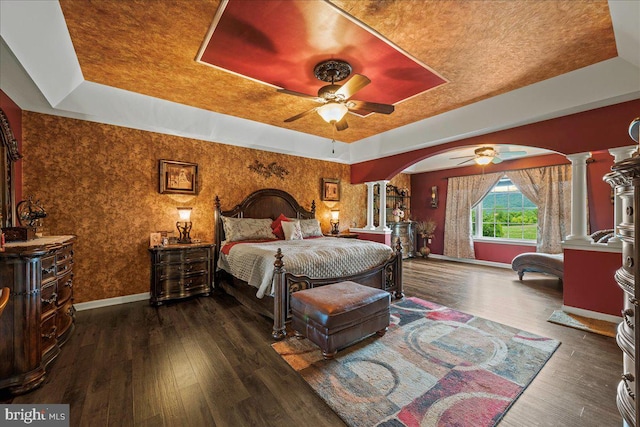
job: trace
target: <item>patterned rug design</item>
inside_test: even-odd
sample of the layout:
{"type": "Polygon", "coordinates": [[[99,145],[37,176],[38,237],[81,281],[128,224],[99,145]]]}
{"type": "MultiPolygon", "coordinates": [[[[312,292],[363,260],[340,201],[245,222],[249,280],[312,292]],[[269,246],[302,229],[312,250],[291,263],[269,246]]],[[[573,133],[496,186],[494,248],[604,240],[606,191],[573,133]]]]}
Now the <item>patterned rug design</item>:
{"type": "Polygon", "coordinates": [[[556,341],[464,313],[433,303],[412,297],[392,305],[390,329],[384,337],[373,336],[339,352],[334,360],[324,362],[319,348],[306,339],[289,338],[271,345],[308,383],[349,426],[493,426],[502,418],[508,409],[534,378],[561,343],[556,341]]]}
{"type": "Polygon", "coordinates": [[[582,330],[610,337],[615,337],[617,330],[617,324],[603,320],[589,318],[566,312],[559,310],[555,310],[548,320],[549,322],[582,330]]]}

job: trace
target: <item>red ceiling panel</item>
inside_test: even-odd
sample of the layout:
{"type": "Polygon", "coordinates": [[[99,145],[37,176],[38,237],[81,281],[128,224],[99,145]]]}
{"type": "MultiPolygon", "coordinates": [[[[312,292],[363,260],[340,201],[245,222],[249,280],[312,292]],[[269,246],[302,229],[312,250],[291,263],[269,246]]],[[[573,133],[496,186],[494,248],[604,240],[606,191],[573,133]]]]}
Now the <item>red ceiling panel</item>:
{"type": "Polygon", "coordinates": [[[351,64],[353,71],[366,76],[373,82],[357,93],[354,99],[387,104],[395,104],[446,82],[447,81],[352,17],[325,1],[301,1],[283,0],[279,1],[230,0],[222,2],[199,56],[199,61],[262,82],[279,87],[316,96],[318,89],[326,84],[315,77],[313,71],[315,64],[328,59],[341,59],[351,64]]]}

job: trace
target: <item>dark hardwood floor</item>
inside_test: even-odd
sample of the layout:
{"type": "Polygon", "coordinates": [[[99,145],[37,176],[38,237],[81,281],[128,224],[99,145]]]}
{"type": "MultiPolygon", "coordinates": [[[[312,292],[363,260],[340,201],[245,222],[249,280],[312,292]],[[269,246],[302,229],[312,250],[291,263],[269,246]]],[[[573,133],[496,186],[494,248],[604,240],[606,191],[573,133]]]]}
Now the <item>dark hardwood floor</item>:
{"type": "MultiPolygon", "coordinates": [[[[301,425],[330,426],[343,425],[340,419],[270,347],[270,321],[249,311],[227,295],[217,294],[153,308],[146,301],[79,312],[74,333],[53,365],[50,376],[40,389],[13,399],[13,403],[70,403],[71,426],[294,426],[301,425]]],[[[436,260],[413,259],[404,263],[405,293],[538,334],[558,339],[562,344],[540,373],[507,413],[499,426],[621,426],[622,422],[615,403],[616,387],[622,371],[622,355],[613,339],[549,323],[545,320],[563,303],[557,279],[528,273],[522,283],[517,280],[517,274],[509,270],[436,260]]]]}

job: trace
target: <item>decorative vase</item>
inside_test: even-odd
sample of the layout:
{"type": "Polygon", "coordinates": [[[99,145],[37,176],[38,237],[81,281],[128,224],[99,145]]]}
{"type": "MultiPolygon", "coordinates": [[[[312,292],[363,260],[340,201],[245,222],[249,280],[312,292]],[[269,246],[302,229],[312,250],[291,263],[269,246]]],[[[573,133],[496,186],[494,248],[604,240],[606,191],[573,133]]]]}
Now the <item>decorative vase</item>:
{"type": "Polygon", "coordinates": [[[393,217],[394,222],[399,222],[400,220],[399,216],[395,215],[393,217]]]}
{"type": "Polygon", "coordinates": [[[423,258],[428,258],[428,257],[430,253],[430,248],[426,246],[424,246],[420,248],[420,254],[421,254],[423,258]]]}

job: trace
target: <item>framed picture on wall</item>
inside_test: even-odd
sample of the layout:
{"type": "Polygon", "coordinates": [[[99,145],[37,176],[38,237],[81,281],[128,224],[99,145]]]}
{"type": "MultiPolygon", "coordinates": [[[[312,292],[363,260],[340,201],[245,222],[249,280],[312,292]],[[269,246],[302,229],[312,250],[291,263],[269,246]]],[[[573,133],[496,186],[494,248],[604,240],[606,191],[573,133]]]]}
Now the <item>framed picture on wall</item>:
{"type": "Polygon", "coordinates": [[[159,192],[162,194],[197,194],[197,182],[198,164],[193,163],[160,159],[159,162],[159,192]]]}
{"type": "Polygon", "coordinates": [[[326,201],[340,201],[340,179],[330,179],[322,178],[322,185],[321,200],[326,201]]]}

